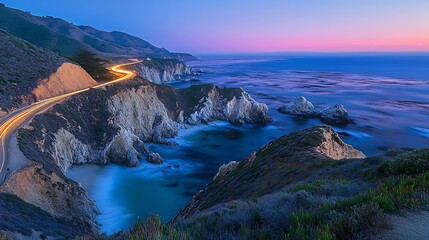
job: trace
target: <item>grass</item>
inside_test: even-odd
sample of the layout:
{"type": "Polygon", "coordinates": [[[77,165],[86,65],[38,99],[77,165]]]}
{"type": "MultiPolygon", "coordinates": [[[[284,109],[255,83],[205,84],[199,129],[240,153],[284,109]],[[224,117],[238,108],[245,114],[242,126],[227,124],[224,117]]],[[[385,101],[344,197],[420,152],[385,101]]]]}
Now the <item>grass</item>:
{"type": "Polygon", "coordinates": [[[316,190],[317,190],[327,181],[318,179],[310,183],[307,183],[295,185],[295,186],[288,190],[288,192],[296,192],[304,190],[305,191],[314,194],[316,190]]]}
{"type": "MultiPolygon", "coordinates": [[[[320,206],[320,210],[316,212],[306,212],[302,209],[291,215],[292,223],[288,235],[288,239],[349,239],[361,231],[382,228],[386,227],[386,213],[397,213],[403,210],[416,209],[429,205],[429,172],[425,173],[409,176],[408,175],[392,176],[387,178],[377,187],[354,197],[339,201],[329,205],[320,206]]],[[[313,190],[320,183],[313,184],[301,185],[301,189],[313,190]]]]}
{"type": "Polygon", "coordinates": [[[6,85],[7,83],[7,82],[2,75],[1,77],[0,75],[0,85],[6,85]]]}

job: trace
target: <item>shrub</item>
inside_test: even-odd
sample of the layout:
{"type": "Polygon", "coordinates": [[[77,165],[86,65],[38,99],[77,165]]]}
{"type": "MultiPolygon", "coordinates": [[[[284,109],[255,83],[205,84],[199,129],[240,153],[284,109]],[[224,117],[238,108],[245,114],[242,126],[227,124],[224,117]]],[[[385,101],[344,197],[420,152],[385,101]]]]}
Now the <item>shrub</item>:
{"type": "Polygon", "coordinates": [[[11,238],[2,232],[0,230],[0,240],[11,240],[11,238]]]}
{"type": "Polygon", "coordinates": [[[403,153],[396,156],[394,160],[384,162],[380,168],[380,171],[386,174],[391,175],[396,175],[403,174],[410,175],[415,174],[424,173],[429,171],[429,148],[422,148],[424,149],[419,149],[403,153]]]}
{"type": "Polygon", "coordinates": [[[86,50],[81,49],[69,60],[71,60],[77,63],[89,73],[94,79],[98,81],[105,80],[109,80],[113,79],[114,75],[109,72],[104,66],[106,62],[106,61],[101,59],[96,56],[96,54],[86,50]]]}
{"type": "Polygon", "coordinates": [[[351,239],[353,235],[367,229],[385,227],[386,225],[386,219],[385,215],[381,210],[377,203],[373,202],[354,205],[345,211],[340,213],[332,213],[333,217],[332,222],[333,233],[336,237],[336,239],[351,239]]]}

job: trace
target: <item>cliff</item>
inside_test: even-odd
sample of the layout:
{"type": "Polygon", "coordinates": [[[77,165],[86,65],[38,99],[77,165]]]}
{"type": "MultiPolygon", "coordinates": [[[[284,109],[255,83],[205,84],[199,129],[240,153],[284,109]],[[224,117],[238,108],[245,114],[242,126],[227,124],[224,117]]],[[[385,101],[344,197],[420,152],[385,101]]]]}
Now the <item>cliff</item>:
{"type": "Polygon", "coordinates": [[[15,172],[10,176],[0,190],[2,192],[15,195],[26,202],[40,208],[55,218],[65,219],[82,226],[81,230],[86,234],[96,232],[95,218],[97,210],[93,202],[79,184],[66,178],[65,173],[72,164],[115,162],[135,166],[147,151],[144,144],[150,142],[168,144],[174,144],[167,139],[175,136],[179,130],[189,125],[214,120],[225,120],[236,124],[253,123],[264,123],[269,121],[267,106],[256,102],[241,89],[220,89],[213,85],[202,85],[184,89],[177,89],[164,85],[153,84],[143,79],[136,79],[125,83],[109,86],[104,89],[96,89],[74,96],[44,113],[36,116],[27,128],[18,131],[18,143],[25,156],[36,163],[15,172]]]}
{"type": "Polygon", "coordinates": [[[162,85],[156,85],[142,79],[115,86],[111,86],[104,90],[95,89],[72,98],[63,103],[55,106],[52,110],[37,116],[30,125],[30,129],[20,129],[18,136],[20,148],[26,156],[44,164],[51,170],[58,170],[63,173],[73,164],[93,162],[98,163],[116,162],[133,166],[137,164],[146,150],[143,143],[148,142],[171,144],[168,139],[175,136],[179,129],[186,127],[186,124],[195,124],[217,120],[224,120],[235,124],[254,123],[264,123],[269,121],[267,105],[255,102],[243,89],[221,89],[213,85],[204,85],[196,86],[186,89],[177,89],[162,85]]]}
{"type": "Polygon", "coordinates": [[[191,68],[182,62],[178,60],[174,59],[163,59],[155,58],[146,60],[141,63],[132,66],[131,68],[136,71],[138,75],[154,83],[160,84],[172,81],[178,78],[183,75],[188,75],[192,74],[191,68]]]}
{"type": "Polygon", "coordinates": [[[60,94],[93,86],[97,83],[80,67],[67,61],[67,60],[52,52],[39,48],[32,44],[10,34],[3,30],[0,30],[0,64],[2,71],[0,71],[0,111],[3,115],[11,110],[31,103],[35,101],[59,95],[60,94]]]}

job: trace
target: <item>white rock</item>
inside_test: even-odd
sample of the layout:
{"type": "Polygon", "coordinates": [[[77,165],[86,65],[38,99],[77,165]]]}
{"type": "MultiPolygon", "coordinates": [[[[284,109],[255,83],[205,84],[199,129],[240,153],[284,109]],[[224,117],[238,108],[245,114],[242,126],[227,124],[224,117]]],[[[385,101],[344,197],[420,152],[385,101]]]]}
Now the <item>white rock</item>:
{"type": "Polygon", "coordinates": [[[346,124],[354,122],[350,119],[350,118],[347,111],[344,107],[344,106],[340,104],[339,104],[334,105],[334,106],[320,110],[318,113],[319,118],[325,123],[330,124],[336,125],[341,124],[346,124]]]}
{"type": "Polygon", "coordinates": [[[301,97],[279,108],[278,111],[287,114],[300,117],[311,117],[313,116],[315,112],[314,107],[312,103],[306,100],[306,98],[301,96],[301,97]]]}
{"type": "Polygon", "coordinates": [[[238,167],[239,163],[240,162],[232,161],[226,164],[223,164],[219,169],[218,173],[214,176],[213,180],[215,180],[220,177],[222,177],[233,171],[238,167]]]}

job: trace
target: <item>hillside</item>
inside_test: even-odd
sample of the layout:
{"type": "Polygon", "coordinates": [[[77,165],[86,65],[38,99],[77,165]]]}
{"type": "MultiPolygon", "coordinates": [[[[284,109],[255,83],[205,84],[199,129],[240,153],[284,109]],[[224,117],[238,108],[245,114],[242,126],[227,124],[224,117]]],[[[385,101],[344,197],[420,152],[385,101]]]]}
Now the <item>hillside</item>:
{"type": "Polygon", "coordinates": [[[48,49],[66,56],[72,56],[78,51],[82,49],[97,53],[100,57],[109,58],[146,57],[171,58],[176,58],[180,60],[191,60],[196,58],[188,54],[184,54],[172,53],[162,48],[158,48],[147,42],[139,38],[120,32],[104,32],[91,27],[83,26],[76,26],[64,20],[58,18],[34,16],[25,12],[0,5],[0,27],[15,35],[28,41],[38,46],[48,49]]]}
{"type": "MultiPolygon", "coordinates": [[[[222,166],[212,182],[195,195],[191,203],[181,211],[174,221],[168,224],[161,224],[159,216],[152,216],[143,221],[137,221],[134,227],[127,231],[120,232],[109,239],[292,239],[319,239],[324,240],[345,239],[382,239],[385,230],[392,224],[397,228],[398,222],[394,217],[411,211],[426,209],[429,205],[429,149],[392,149],[379,156],[366,157],[359,151],[344,143],[333,129],[327,126],[317,126],[283,136],[266,145],[241,162],[232,162],[222,166]]],[[[422,232],[412,232],[412,236],[422,239],[422,232]]],[[[427,224],[423,221],[417,224],[427,224]]]]}
{"type": "Polygon", "coordinates": [[[230,163],[221,167],[219,173],[207,187],[195,195],[191,203],[178,214],[172,227],[182,234],[198,238],[211,239],[221,238],[233,239],[375,239],[380,231],[389,227],[392,214],[403,214],[410,210],[419,210],[428,208],[429,176],[428,169],[429,149],[395,149],[387,151],[383,156],[367,157],[342,141],[332,128],[325,126],[320,126],[283,136],[266,145],[240,163],[230,163]]]}
{"type": "Polygon", "coordinates": [[[41,100],[49,97],[95,85],[97,83],[80,67],[71,63],[66,59],[50,51],[42,49],[3,30],[0,30],[0,96],[0,111],[4,114],[14,108],[29,104],[37,100],[41,100]]]}

